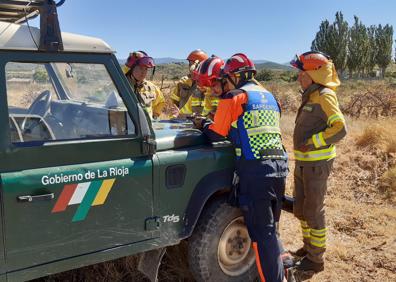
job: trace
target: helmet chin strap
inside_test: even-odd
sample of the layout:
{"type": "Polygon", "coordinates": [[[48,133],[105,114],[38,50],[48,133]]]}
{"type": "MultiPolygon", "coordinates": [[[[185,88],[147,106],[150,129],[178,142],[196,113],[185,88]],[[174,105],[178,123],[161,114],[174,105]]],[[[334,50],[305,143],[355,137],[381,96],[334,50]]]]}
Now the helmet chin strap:
{"type": "Polygon", "coordinates": [[[247,80],[243,77],[241,77],[236,87],[236,88],[240,88],[241,87],[245,84],[246,84],[247,80]]]}
{"type": "Polygon", "coordinates": [[[133,74],[133,68],[135,67],[131,68],[130,73],[130,74],[137,84],[138,84],[138,80],[136,78],[133,74]]]}
{"type": "Polygon", "coordinates": [[[143,81],[140,82],[133,74],[133,70],[135,66],[134,66],[130,69],[129,74],[134,80],[136,84],[136,86],[140,86],[143,82],[143,81]]]}
{"type": "Polygon", "coordinates": [[[233,85],[236,90],[238,88],[237,85],[229,75],[227,75],[226,79],[233,85]]]}
{"type": "Polygon", "coordinates": [[[222,94],[226,93],[225,86],[227,82],[223,79],[221,79],[220,83],[221,81],[221,84],[222,94]]]}

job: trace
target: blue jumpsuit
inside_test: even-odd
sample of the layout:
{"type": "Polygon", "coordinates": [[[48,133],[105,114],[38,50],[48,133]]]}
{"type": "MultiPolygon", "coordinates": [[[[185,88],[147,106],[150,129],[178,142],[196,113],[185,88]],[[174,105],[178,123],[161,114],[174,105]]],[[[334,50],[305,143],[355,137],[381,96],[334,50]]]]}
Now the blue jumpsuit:
{"type": "Polygon", "coordinates": [[[253,248],[256,254],[256,264],[262,281],[271,282],[282,281],[284,276],[283,264],[280,255],[281,251],[277,239],[275,222],[279,220],[281,205],[285,187],[285,179],[288,173],[287,156],[282,143],[279,125],[280,117],[280,108],[273,95],[261,86],[253,82],[248,82],[239,89],[234,90],[222,95],[213,123],[204,127],[204,133],[213,141],[228,136],[235,148],[236,158],[236,167],[239,178],[239,203],[253,244],[253,248]]]}

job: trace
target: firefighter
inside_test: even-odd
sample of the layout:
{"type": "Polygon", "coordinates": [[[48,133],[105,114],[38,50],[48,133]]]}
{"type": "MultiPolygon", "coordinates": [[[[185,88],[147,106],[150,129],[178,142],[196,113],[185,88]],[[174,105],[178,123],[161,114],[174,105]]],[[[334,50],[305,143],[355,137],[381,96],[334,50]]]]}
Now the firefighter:
{"type": "Polygon", "coordinates": [[[203,131],[211,141],[223,140],[227,135],[235,147],[236,161],[236,169],[239,176],[239,194],[238,201],[245,220],[256,256],[256,263],[261,281],[284,281],[284,271],[280,254],[280,248],[277,240],[275,219],[280,212],[282,198],[284,193],[286,176],[288,172],[287,155],[282,144],[279,124],[280,120],[280,108],[273,95],[253,79],[256,72],[254,64],[246,55],[239,53],[234,55],[226,62],[222,72],[226,85],[227,93],[222,94],[213,122],[204,122],[203,131]]]}
{"type": "Polygon", "coordinates": [[[334,144],[342,139],[346,134],[345,119],[340,110],[335,91],[340,84],[338,76],[333,63],[328,55],[318,52],[306,52],[292,61],[291,65],[299,70],[298,80],[302,89],[302,101],[297,114],[293,136],[294,154],[296,162],[294,174],[295,185],[294,190],[295,201],[293,210],[296,217],[300,220],[303,237],[303,247],[296,251],[296,255],[303,258],[298,264],[297,269],[303,271],[311,271],[318,272],[324,270],[324,261],[323,257],[326,247],[326,233],[324,199],[327,188],[327,180],[331,171],[336,152],[334,144]]]}
{"type": "Polygon", "coordinates": [[[153,58],[148,56],[145,52],[141,51],[137,51],[130,54],[124,66],[123,67],[123,71],[127,78],[139,101],[143,106],[148,113],[151,118],[158,118],[161,114],[165,105],[165,99],[160,89],[154,84],[146,79],[148,73],[148,69],[152,68],[154,73],[155,68],[155,64],[153,58]]]}
{"type": "Polygon", "coordinates": [[[225,62],[220,58],[214,55],[205,60],[201,62],[193,73],[193,79],[196,81],[198,89],[205,94],[203,104],[202,116],[213,120],[219,101],[219,96],[223,93],[224,89],[224,85],[221,84],[221,70],[225,62]]]}
{"type": "Polygon", "coordinates": [[[208,55],[203,51],[199,49],[193,51],[188,55],[187,59],[189,63],[189,75],[182,77],[176,85],[176,87],[172,90],[171,97],[172,101],[178,109],[178,113],[174,114],[174,115],[182,118],[197,115],[202,115],[203,112],[205,95],[209,95],[211,93],[204,93],[208,90],[204,88],[199,89],[196,82],[193,78],[193,73],[196,69],[199,63],[207,59],[208,55]]]}

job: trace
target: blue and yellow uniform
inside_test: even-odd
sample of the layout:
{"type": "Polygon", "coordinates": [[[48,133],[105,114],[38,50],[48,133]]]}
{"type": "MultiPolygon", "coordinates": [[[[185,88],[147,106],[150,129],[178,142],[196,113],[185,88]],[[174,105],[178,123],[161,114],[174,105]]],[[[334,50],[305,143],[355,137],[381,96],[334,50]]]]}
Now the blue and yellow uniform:
{"type": "Polygon", "coordinates": [[[256,255],[256,261],[262,281],[282,281],[284,275],[282,262],[280,256],[280,248],[277,240],[275,222],[279,219],[282,199],[285,187],[285,179],[288,172],[287,155],[282,144],[281,134],[279,125],[280,121],[280,108],[273,95],[253,80],[240,87],[222,95],[214,118],[214,122],[204,126],[204,132],[213,142],[228,136],[235,148],[236,156],[236,166],[240,181],[239,204],[244,216],[256,255]]]}

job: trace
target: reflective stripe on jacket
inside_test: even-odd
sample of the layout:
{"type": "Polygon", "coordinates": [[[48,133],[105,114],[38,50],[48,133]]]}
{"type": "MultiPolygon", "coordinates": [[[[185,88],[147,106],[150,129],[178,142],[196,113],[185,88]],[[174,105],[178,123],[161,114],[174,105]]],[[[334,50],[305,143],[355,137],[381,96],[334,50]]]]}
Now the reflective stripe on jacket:
{"type": "Polygon", "coordinates": [[[248,160],[259,159],[287,159],[286,155],[282,145],[280,126],[280,109],[273,95],[262,87],[253,83],[248,83],[240,89],[247,93],[248,99],[244,109],[244,113],[239,117],[237,121],[232,124],[230,136],[235,146],[237,157],[243,157],[248,160]]]}
{"type": "Polygon", "coordinates": [[[345,118],[339,108],[336,93],[332,90],[316,84],[314,84],[303,93],[302,100],[302,104],[297,114],[295,128],[293,136],[294,150],[295,159],[302,165],[310,163],[313,164],[319,161],[326,161],[336,157],[336,149],[334,144],[343,138],[346,134],[345,118]],[[302,151],[298,149],[305,145],[309,151],[302,151]]]}
{"type": "Polygon", "coordinates": [[[212,115],[213,117],[217,109],[219,101],[219,97],[215,96],[210,93],[209,94],[205,94],[204,102],[204,105],[202,113],[203,116],[207,116],[212,115]]]}

